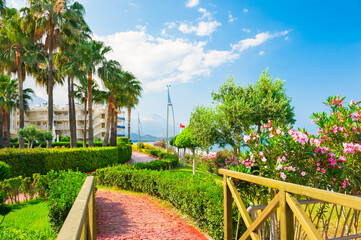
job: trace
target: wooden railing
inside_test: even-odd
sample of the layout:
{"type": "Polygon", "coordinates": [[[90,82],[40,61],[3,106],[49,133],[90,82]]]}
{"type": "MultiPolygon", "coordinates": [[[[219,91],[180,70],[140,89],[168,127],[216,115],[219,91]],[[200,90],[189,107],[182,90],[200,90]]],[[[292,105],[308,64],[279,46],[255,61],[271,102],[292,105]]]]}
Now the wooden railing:
{"type": "MultiPolygon", "coordinates": [[[[309,197],[309,199],[316,199],[327,203],[344,206],[355,211],[361,211],[361,198],[354,196],[327,191],[280,181],[242,173],[224,169],[220,169],[218,173],[223,175],[224,193],[224,240],[233,240],[232,197],[233,197],[245,225],[247,229],[239,239],[243,240],[251,238],[253,240],[261,239],[257,232],[262,226],[275,212],[280,214],[279,227],[279,238],[282,240],[292,240],[296,239],[295,230],[295,222],[302,227],[303,231],[307,234],[308,239],[315,239],[319,240],[323,239],[321,234],[316,228],[309,216],[305,212],[294,195],[309,197]],[[275,196],[262,211],[253,222],[242,199],[231,178],[233,178],[268,187],[278,189],[278,193],[275,196]]],[[[351,239],[349,238],[339,237],[333,239],[351,239]]],[[[323,238],[328,239],[327,236],[323,238]]],[[[353,237],[355,240],[357,237],[353,237]]]]}
{"type": "Polygon", "coordinates": [[[57,240],[95,240],[96,238],[96,231],[95,208],[95,202],[94,179],[93,175],[86,178],[86,179],[66,219],[57,237],[57,240]]]}

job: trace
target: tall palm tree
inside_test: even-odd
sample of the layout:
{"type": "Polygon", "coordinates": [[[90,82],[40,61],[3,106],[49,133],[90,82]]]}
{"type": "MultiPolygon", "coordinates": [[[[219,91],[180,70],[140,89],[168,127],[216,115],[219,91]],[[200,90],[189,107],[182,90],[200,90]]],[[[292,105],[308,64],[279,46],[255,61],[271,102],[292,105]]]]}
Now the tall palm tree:
{"type": "Polygon", "coordinates": [[[85,41],[81,43],[78,47],[77,52],[78,55],[81,60],[80,69],[85,72],[86,72],[88,80],[88,97],[89,127],[89,146],[93,147],[94,145],[93,120],[92,106],[92,102],[93,96],[92,98],[93,75],[96,72],[96,68],[101,62],[105,60],[105,54],[112,50],[110,47],[104,46],[103,42],[93,40],[89,42],[85,41]]]}
{"type": "MultiPolygon", "coordinates": [[[[3,140],[4,147],[10,147],[10,112],[16,110],[20,105],[17,92],[18,92],[18,79],[10,79],[10,76],[5,75],[1,74],[0,77],[0,104],[2,120],[2,131],[1,133],[3,140]]],[[[32,99],[30,94],[34,94],[33,90],[29,88],[23,89],[23,106],[26,113],[29,109],[29,104],[28,102],[32,99]]]]}
{"type": "MultiPolygon", "coordinates": [[[[18,90],[19,106],[19,129],[24,127],[23,83],[26,75],[24,70],[25,66],[26,60],[30,61],[32,60],[31,53],[29,50],[32,46],[30,45],[34,44],[31,38],[29,37],[32,33],[32,29],[25,24],[26,13],[24,10],[21,15],[16,9],[12,8],[7,8],[2,16],[1,22],[2,26],[0,29],[0,33],[1,59],[6,62],[9,68],[10,73],[13,69],[17,72],[19,84],[18,90]]],[[[24,139],[19,137],[19,147],[24,149],[24,139]]]]}
{"type": "MultiPolygon", "coordinates": [[[[89,110],[87,108],[89,99],[88,98],[88,82],[86,77],[84,73],[84,77],[79,77],[79,84],[74,84],[76,89],[74,93],[75,98],[76,98],[81,101],[80,102],[84,104],[84,118],[83,139],[83,147],[86,147],[86,142],[87,136],[86,132],[87,128],[87,118],[88,112],[89,110]]],[[[98,89],[99,85],[95,82],[93,82],[92,87],[92,91],[96,94],[92,95],[92,101],[96,102],[97,103],[104,103],[104,93],[101,93],[98,89]]],[[[89,129],[88,127],[88,131],[89,133],[89,129]]]]}
{"type": "Polygon", "coordinates": [[[127,99],[126,104],[128,115],[128,137],[130,140],[131,113],[131,109],[135,107],[139,102],[139,99],[141,96],[142,89],[141,82],[137,80],[136,79],[132,73],[126,72],[124,75],[126,82],[125,87],[124,85],[126,98],[127,99]]]}
{"type": "Polygon", "coordinates": [[[63,37],[60,42],[60,46],[59,46],[61,54],[61,61],[58,61],[58,65],[62,68],[62,73],[67,76],[68,90],[68,97],[70,136],[70,145],[72,148],[77,147],[76,113],[75,109],[74,92],[74,79],[80,74],[79,65],[79,57],[75,54],[74,54],[77,43],[91,38],[89,35],[91,32],[87,24],[84,19],[85,11],[83,5],[76,2],[69,7],[70,11],[65,12],[70,16],[66,16],[66,18],[69,23],[65,24],[61,34],[63,37]]]}
{"type": "MultiPolygon", "coordinates": [[[[34,39],[41,41],[45,37],[44,47],[48,54],[48,123],[48,130],[52,132],[53,126],[53,65],[53,54],[58,47],[62,37],[63,30],[67,28],[69,32],[73,28],[69,25],[71,21],[67,21],[67,18],[74,15],[69,11],[73,10],[68,6],[71,1],[63,0],[30,0],[30,13],[34,18],[35,24],[34,39]]],[[[48,147],[51,147],[51,141],[48,141],[48,147]]]]}
{"type": "Polygon", "coordinates": [[[104,61],[102,65],[98,70],[98,74],[101,79],[102,80],[104,85],[109,91],[109,96],[107,100],[108,106],[106,125],[106,134],[103,140],[103,147],[107,146],[109,138],[109,133],[111,121],[112,118],[113,120],[113,115],[115,107],[114,102],[114,98],[115,92],[123,82],[122,81],[122,73],[120,63],[114,60],[109,60],[111,61],[104,61]]]}

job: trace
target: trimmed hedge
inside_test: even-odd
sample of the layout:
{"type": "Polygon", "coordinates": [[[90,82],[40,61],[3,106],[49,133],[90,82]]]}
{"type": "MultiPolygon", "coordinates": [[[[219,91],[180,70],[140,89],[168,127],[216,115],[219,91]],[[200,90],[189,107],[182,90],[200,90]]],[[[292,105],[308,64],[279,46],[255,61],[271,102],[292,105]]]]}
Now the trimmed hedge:
{"type": "Polygon", "coordinates": [[[34,185],[38,190],[39,195],[47,199],[47,204],[49,207],[49,216],[51,225],[54,232],[58,232],[62,226],[75,200],[78,195],[87,175],[79,172],[74,172],[70,170],[66,171],[61,171],[57,172],[53,171],[48,172],[47,175],[34,174],[34,185]]]}
{"type": "Polygon", "coordinates": [[[147,193],[168,201],[183,212],[191,216],[198,226],[204,229],[215,239],[223,239],[223,193],[221,184],[216,182],[211,176],[207,177],[196,175],[188,175],[180,172],[162,171],[155,171],[142,169],[135,169],[131,166],[126,165],[122,166],[110,167],[102,169],[98,169],[96,172],[98,184],[109,186],[116,186],[122,189],[147,193]]]}
{"type": "Polygon", "coordinates": [[[179,162],[177,157],[174,157],[170,156],[169,158],[161,160],[155,160],[148,162],[142,162],[131,165],[133,168],[138,169],[160,170],[166,170],[176,168],[179,162]]]}
{"type": "MultiPolygon", "coordinates": [[[[52,146],[55,147],[65,147],[70,148],[70,142],[66,141],[64,141],[59,142],[52,142],[52,146]]],[[[101,141],[94,141],[94,147],[102,147],[103,142],[101,141]]],[[[12,142],[10,146],[12,148],[17,148],[19,147],[19,143],[17,142],[12,142]]],[[[83,142],[79,141],[77,143],[77,147],[83,147],[83,142]]],[[[47,148],[46,143],[42,143],[41,146],[41,148],[47,148]]],[[[34,147],[38,147],[39,145],[39,143],[34,142],[33,145],[34,147]]],[[[88,142],[86,142],[86,146],[89,146],[88,142]]],[[[25,143],[25,147],[27,147],[27,143],[25,143]]],[[[109,142],[108,145],[109,147],[109,142]]]]}
{"type": "Polygon", "coordinates": [[[0,151],[0,160],[6,163],[10,166],[11,174],[13,177],[21,175],[30,177],[35,173],[45,174],[51,170],[57,170],[55,171],[71,169],[85,172],[104,167],[129,161],[131,157],[131,146],[127,145],[122,146],[99,148],[84,148],[62,149],[16,149],[8,148],[0,151]]]}

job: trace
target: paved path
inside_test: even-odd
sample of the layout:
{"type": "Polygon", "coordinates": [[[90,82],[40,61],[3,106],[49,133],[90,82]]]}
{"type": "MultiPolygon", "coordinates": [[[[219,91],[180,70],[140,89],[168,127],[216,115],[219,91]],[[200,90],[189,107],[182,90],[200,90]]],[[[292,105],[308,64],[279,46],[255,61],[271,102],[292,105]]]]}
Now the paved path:
{"type": "Polygon", "coordinates": [[[104,240],[133,239],[148,240],[154,239],[159,240],[167,239],[172,240],[208,240],[202,234],[173,213],[168,209],[151,198],[143,195],[135,195],[119,192],[114,192],[102,189],[98,189],[96,194],[97,214],[97,239],[104,240]]]}
{"type": "Polygon", "coordinates": [[[132,159],[131,163],[134,164],[132,163],[144,162],[148,162],[158,159],[138,152],[133,152],[135,151],[132,152],[131,161],[132,159]]]}

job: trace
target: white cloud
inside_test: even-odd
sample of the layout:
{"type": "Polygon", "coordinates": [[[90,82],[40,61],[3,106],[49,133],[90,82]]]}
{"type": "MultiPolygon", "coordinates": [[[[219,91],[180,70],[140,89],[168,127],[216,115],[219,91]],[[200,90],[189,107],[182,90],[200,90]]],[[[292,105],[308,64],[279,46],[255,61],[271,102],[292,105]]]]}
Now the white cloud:
{"type": "Polygon", "coordinates": [[[186,3],[186,7],[190,8],[197,7],[195,6],[199,5],[199,0],[188,0],[186,3]]]}
{"type": "Polygon", "coordinates": [[[252,31],[248,28],[242,28],[242,31],[245,32],[250,33],[252,31]]]}
{"type": "Polygon", "coordinates": [[[209,12],[204,8],[200,8],[199,7],[198,12],[202,13],[202,16],[198,19],[200,20],[204,19],[208,19],[208,21],[212,20],[212,14],[209,12]]]}
{"type": "Polygon", "coordinates": [[[233,22],[237,20],[237,18],[234,18],[232,15],[231,11],[229,11],[229,16],[228,14],[229,19],[228,22],[233,22]]]}
{"type": "Polygon", "coordinates": [[[287,36],[283,39],[286,41],[290,38],[287,36]]]}
{"type": "Polygon", "coordinates": [[[246,8],[244,8],[243,11],[243,13],[248,13],[248,9],[246,8]]]}
{"type": "Polygon", "coordinates": [[[166,84],[175,83],[185,83],[190,81],[196,76],[205,76],[210,74],[212,69],[228,62],[234,61],[240,54],[231,51],[205,50],[206,42],[191,42],[185,39],[178,38],[176,39],[167,39],[159,37],[155,37],[143,31],[128,31],[106,36],[101,36],[93,35],[94,39],[103,41],[108,45],[112,47],[113,52],[109,53],[108,58],[118,60],[125,69],[133,73],[138,79],[142,81],[146,91],[157,91],[165,88],[166,84]]]}
{"type": "Polygon", "coordinates": [[[128,4],[133,7],[138,8],[140,7],[135,3],[130,1],[129,0],[128,4]]]}
{"type": "Polygon", "coordinates": [[[263,32],[256,35],[255,38],[250,38],[239,41],[237,44],[232,45],[232,49],[235,50],[237,50],[241,52],[248,49],[249,48],[258,46],[262,44],[268,40],[274,38],[274,37],[283,36],[289,33],[287,32],[289,31],[282,31],[284,32],[279,32],[272,34],[271,34],[268,32],[263,32]]]}
{"type": "Polygon", "coordinates": [[[217,21],[211,21],[207,22],[203,21],[200,21],[196,26],[189,24],[183,23],[179,25],[178,30],[185,34],[189,34],[194,33],[199,36],[210,36],[215,30],[216,32],[217,27],[221,26],[221,23],[217,21]]]}
{"type": "Polygon", "coordinates": [[[27,2],[27,0],[10,0],[12,1],[7,1],[7,6],[13,8],[20,9],[28,5],[27,2]]]}
{"type": "Polygon", "coordinates": [[[260,55],[264,55],[266,53],[264,51],[260,51],[259,54],[260,55]]]}
{"type": "Polygon", "coordinates": [[[166,22],[165,24],[168,28],[169,29],[174,29],[172,28],[176,27],[176,23],[174,22],[166,22]]]}

